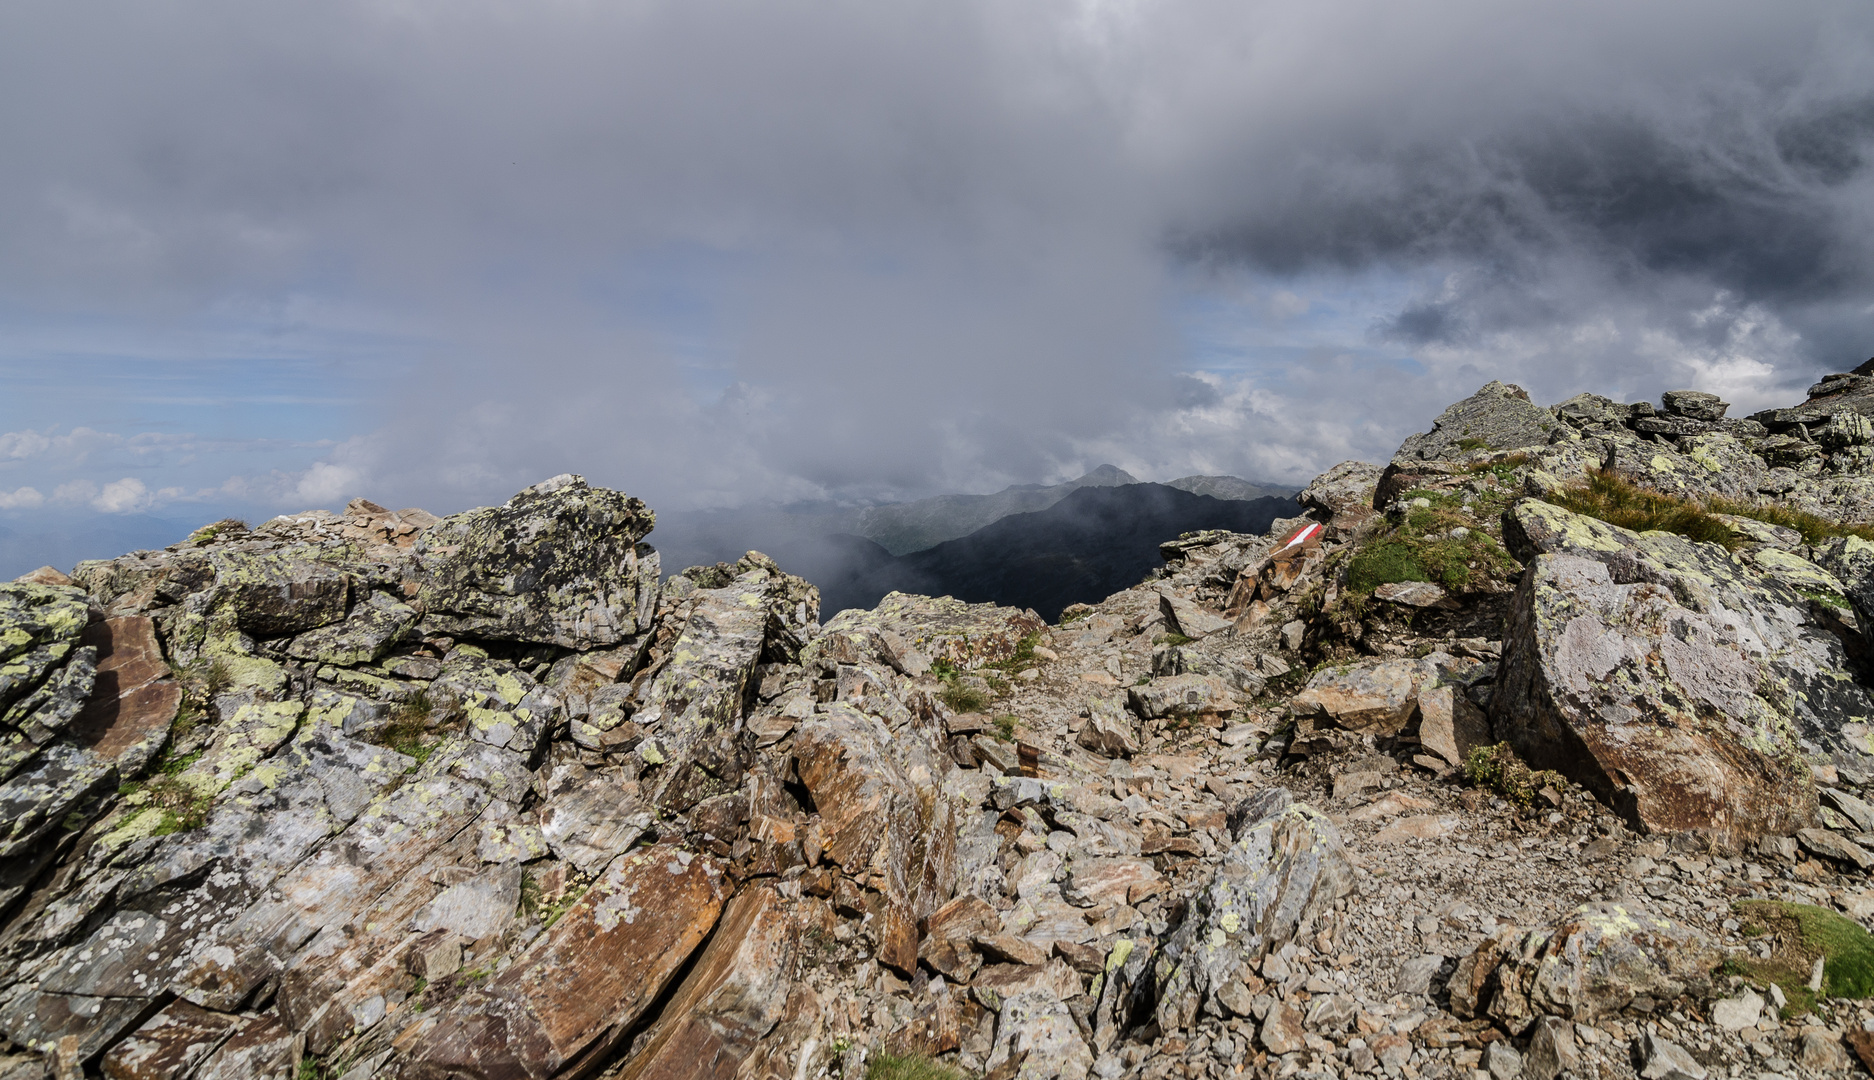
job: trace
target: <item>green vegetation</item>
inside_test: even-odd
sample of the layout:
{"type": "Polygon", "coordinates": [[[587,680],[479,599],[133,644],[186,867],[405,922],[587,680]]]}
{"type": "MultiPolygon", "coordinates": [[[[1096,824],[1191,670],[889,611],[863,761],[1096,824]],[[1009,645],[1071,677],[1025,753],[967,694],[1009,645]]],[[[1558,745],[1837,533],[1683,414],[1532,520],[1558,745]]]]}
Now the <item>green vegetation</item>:
{"type": "Polygon", "coordinates": [[[1181,646],[1190,643],[1193,639],[1183,634],[1169,632],[1154,636],[1153,645],[1181,646]]]}
{"type": "Polygon", "coordinates": [[[1815,959],[1824,959],[1822,996],[1859,999],[1874,996],[1874,938],[1853,919],[1820,907],[1781,901],[1753,900],[1736,904],[1746,937],[1771,939],[1771,955],[1766,959],[1749,956],[1734,958],[1729,964],[1731,971],[1761,984],[1774,983],[1782,988],[1790,1004],[1782,1011],[1787,1018],[1812,1010],[1818,995],[1807,988],[1815,959]]]}
{"type": "Polygon", "coordinates": [[[1775,503],[1751,502],[1720,497],[1715,497],[1706,501],[1705,508],[1714,513],[1743,517],[1794,530],[1800,534],[1806,544],[1817,544],[1831,538],[1850,535],[1874,542],[1874,526],[1845,524],[1816,514],[1775,503]]]}
{"type": "Polygon", "coordinates": [[[1516,485],[1516,470],[1529,462],[1528,454],[1510,454],[1500,461],[1488,462],[1476,462],[1468,466],[1468,471],[1473,474],[1489,473],[1495,480],[1498,486],[1507,488],[1516,485]]]}
{"type": "Polygon", "coordinates": [[[1547,501],[1576,513],[1595,518],[1635,532],[1663,531],[1681,535],[1696,541],[1718,544],[1728,550],[1736,550],[1742,539],[1733,529],[1695,501],[1645,488],[1613,472],[1595,471],[1584,482],[1548,496],[1547,501]]]}
{"type": "Polygon", "coordinates": [[[1415,581],[1433,582],[1453,591],[1465,591],[1490,579],[1507,577],[1518,571],[1519,565],[1481,526],[1478,518],[1467,512],[1460,494],[1420,489],[1404,494],[1408,504],[1421,499],[1428,505],[1410,507],[1405,521],[1388,535],[1364,546],[1348,563],[1348,592],[1364,595],[1385,584],[1415,581]]]}
{"type": "Polygon", "coordinates": [[[1560,774],[1550,770],[1535,771],[1529,768],[1506,742],[1490,746],[1476,747],[1467,755],[1464,766],[1465,777],[1475,785],[1492,789],[1516,805],[1527,808],[1532,805],[1537,794],[1543,787],[1566,788],[1566,781],[1560,774]]]}
{"type": "Polygon", "coordinates": [[[1806,598],[1827,606],[1843,610],[1851,610],[1851,604],[1839,594],[1828,590],[1820,589],[1798,589],[1798,592],[1806,598]]]}
{"type": "Polygon", "coordinates": [[[1005,714],[996,717],[993,722],[995,729],[995,736],[999,741],[1010,742],[1015,741],[1015,730],[1020,722],[1019,717],[1011,714],[1005,714]]]}
{"type": "Polygon", "coordinates": [[[1017,674],[1021,671],[1039,664],[1034,652],[1041,640],[1041,632],[1035,630],[1021,638],[1011,656],[1001,661],[983,665],[984,669],[991,669],[1011,675],[1017,674]]]}
{"type": "Polygon", "coordinates": [[[419,765],[423,764],[438,745],[439,740],[428,737],[428,725],[436,705],[425,690],[419,690],[400,703],[393,712],[390,723],[383,731],[383,745],[400,753],[415,758],[419,765]]]}
{"type": "Polygon", "coordinates": [[[1466,452],[1489,449],[1489,445],[1486,440],[1474,438],[1464,438],[1457,441],[1456,445],[1458,449],[1466,452]]]}
{"type": "Polygon", "coordinates": [[[1874,542],[1874,526],[1846,524],[1809,512],[1779,504],[1714,496],[1702,500],[1668,494],[1644,486],[1616,473],[1597,470],[1583,482],[1548,497],[1547,501],[1564,508],[1633,531],[1667,531],[1698,541],[1716,543],[1734,552],[1745,539],[1716,515],[1747,518],[1798,532],[1807,544],[1816,544],[1835,537],[1854,536],[1874,542]]]}
{"type": "Polygon", "coordinates": [[[241,532],[249,531],[249,523],[240,519],[223,519],[201,528],[192,533],[184,542],[196,546],[203,546],[213,541],[223,532],[233,530],[241,532]]]}
{"type": "Polygon", "coordinates": [[[159,822],[150,832],[150,836],[163,836],[204,827],[213,803],[213,794],[201,790],[182,778],[183,774],[204,755],[200,750],[184,755],[174,754],[174,738],[158,758],[151,779],[126,783],[119,786],[118,795],[128,798],[137,798],[145,809],[153,808],[161,814],[159,822]]]}
{"type": "Polygon", "coordinates": [[[927,1056],[918,1054],[896,1055],[880,1051],[870,1057],[866,1069],[866,1080],[965,1080],[965,1074],[950,1066],[938,1062],[927,1056]]]}
{"type": "Polygon", "coordinates": [[[545,898],[540,883],[529,873],[522,878],[520,909],[523,915],[541,918],[544,928],[549,928],[582,898],[589,886],[583,883],[568,883],[557,897],[550,899],[545,898]]]}

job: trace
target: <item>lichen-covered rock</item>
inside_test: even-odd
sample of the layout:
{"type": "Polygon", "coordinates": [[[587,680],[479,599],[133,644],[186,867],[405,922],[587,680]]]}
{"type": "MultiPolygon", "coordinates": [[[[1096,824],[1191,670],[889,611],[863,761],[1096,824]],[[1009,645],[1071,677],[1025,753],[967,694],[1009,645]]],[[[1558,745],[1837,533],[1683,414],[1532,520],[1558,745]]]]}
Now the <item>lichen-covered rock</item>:
{"type": "Polygon", "coordinates": [[[1329,525],[1344,531],[1353,528],[1373,517],[1374,492],[1383,472],[1383,467],[1366,462],[1348,461],[1337,464],[1313,480],[1297,497],[1297,501],[1329,525]]]}
{"type": "Polygon", "coordinates": [[[1270,787],[1231,810],[1232,846],[1226,851],[1214,878],[1192,901],[1190,911],[1157,960],[1158,1022],[1166,1032],[1191,1026],[1202,1004],[1251,965],[1305,932],[1353,887],[1353,871],[1337,829],[1326,817],[1307,805],[1293,802],[1286,789],[1270,787]]]}
{"type": "Polygon", "coordinates": [[[1093,1056],[1065,1003],[1046,990],[1032,990],[1007,997],[997,1016],[995,1045],[987,1064],[992,1072],[999,1068],[1014,1080],[1085,1080],[1093,1065],[1093,1056]]]}
{"type": "Polygon", "coordinates": [[[0,713],[37,686],[52,668],[63,662],[76,646],[88,620],[86,599],[79,589],[14,582],[0,585],[0,713]]]}
{"type": "Polygon", "coordinates": [[[644,630],[660,567],[654,553],[638,544],[652,529],[655,517],[642,501],[608,489],[590,487],[583,478],[567,473],[526,489],[500,507],[482,508],[444,518],[422,533],[414,548],[426,574],[420,597],[427,610],[426,622],[440,632],[501,640],[539,642],[580,649],[613,645],[644,630]]]}
{"type": "Polygon", "coordinates": [[[1702,1000],[1712,993],[1712,976],[1725,954],[1700,932],[1631,903],[1596,902],[1580,906],[1554,926],[1536,931],[1507,927],[1488,938],[1460,963],[1451,980],[1452,1010],[1460,1016],[1486,1015],[1519,1032],[1538,1016],[1548,1014],[1584,1024],[1618,1014],[1640,997],[1667,1002],[1686,995],[1702,1000]]]}
{"type": "Polygon", "coordinates": [[[374,592],[354,606],[345,620],[303,633],[292,640],[287,649],[288,655],[310,661],[348,666],[371,663],[379,659],[416,625],[419,616],[415,610],[383,593],[374,592]]]}
{"type": "Polygon", "coordinates": [[[1528,499],[1505,516],[1506,537],[1534,558],[1513,601],[1499,688],[1490,700],[1494,730],[1535,767],[1557,769],[1588,787],[1637,826],[1662,832],[1701,829],[1740,839],[1792,832],[1811,823],[1817,811],[1808,763],[1830,761],[1852,775],[1873,777],[1864,734],[1874,703],[1852,677],[1840,640],[1815,619],[1807,599],[1776,578],[1750,573],[1722,548],[1659,532],[1638,534],[1528,499]]]}
{"type": "Polygon", "coordinates": [[[1445,409],[1434,422],[1432,432],[1407,437],[1396,457],[1413,461],[1451,460],[1476,450],[1506,450],[1547,445],[1558,421],[1550,411],[1534,404],[1522,387],[1491,381],[1468,398],[1445,409]]]}
{"type": "MultiPolygon", "coordinates": [[[[298,633],[342,620],[348,608],[353,577],[345,567],[320,559],[321,552],[308,548],[288,548],[275,551],[217,551],[207,557],[206,564],[212,575],[211,607],[230,613],[236,626],[257,638],[274,638],[298,633]]],[[[180,559],[172,578],[181,581],[194,564],[180,559]]]]}
{"type": "Polygon", "coordinates": [[[838,614],[803,657],[802,663],[811,663],[839,647],[841,637],[859,636],[868,642],[882,639],[899,655],[896,661],[881,656],[899,671],[941,660],[963,670],[1012,658],[1025,637],[1046,632],[1047,623],[1031,611],[986,604],[970,604],[947,597],[934,598],[895,592],[887,594],[872,611],[848,610],[838,614]],[[875,640],[872,630],[884,636],[875,640]]]}
{"type": "Polygon", "coordinates": [[[1156,678],[1128,690],[1128,704],[1141,717],[1152,719],[1172,717],[1227,716],[1237,708],[1238,703],[1228,683],[1217,675],[1183,674],[1156,678]]]}

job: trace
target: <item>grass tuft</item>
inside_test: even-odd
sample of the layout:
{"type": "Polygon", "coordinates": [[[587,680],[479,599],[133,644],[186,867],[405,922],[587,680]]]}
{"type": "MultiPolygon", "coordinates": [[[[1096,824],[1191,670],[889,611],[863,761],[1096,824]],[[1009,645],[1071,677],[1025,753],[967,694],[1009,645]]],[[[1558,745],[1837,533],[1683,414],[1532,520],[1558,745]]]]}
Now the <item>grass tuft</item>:
{"type": "Polygon", "coordinates": [[[1696,541],[1714,543],[1734,552],[1743,540],[1731,527],[1697,502],[1644,487],[1614,472],[1597,471],[1589,474],[1585,482],[1548,496],[1547,501],[1576,513],[1595,518],[1635,532],[1662,531],[1677,534],[1696,541]]]}
{"type": "Polygon", "coordinates": [[[383,745],[398,752],[414,758],[421,766],[435,749],[439,741],[428,736],[428,723],[435,710],[435,703],[426,690],[419,690],[401,702],[393,713],[390,724],[383,731],[383,745]]]}
{"type": "Polygon", "coordinates": [[[1818,996],[1807,987],[1815,959],[1824,958],[1823,997],[1860,999],[1874,996],[1874,936],[1853,920],[1835,912],[1811,905],[1769,900],[1754,900],[1737,903],[1745,936],[1755,938],[1769,937],[1773,945],[1769,959],[1746,956],[1733,959],[1734,972],[1761,983],[1774,983],[1782,988],[1790,1003],[1784,1010],[1785,1017],[1794,1017],[1811,1010],[1818,996]]]}
{"type": "Polygon", "coordinates": [[[881,1051],[872,1055],[867,1062],[866,1080],[965,1080],[965,1074],[955,1068],[936,1061],[926,1055],[916,1054],[897,1055],[881,1051]]]}

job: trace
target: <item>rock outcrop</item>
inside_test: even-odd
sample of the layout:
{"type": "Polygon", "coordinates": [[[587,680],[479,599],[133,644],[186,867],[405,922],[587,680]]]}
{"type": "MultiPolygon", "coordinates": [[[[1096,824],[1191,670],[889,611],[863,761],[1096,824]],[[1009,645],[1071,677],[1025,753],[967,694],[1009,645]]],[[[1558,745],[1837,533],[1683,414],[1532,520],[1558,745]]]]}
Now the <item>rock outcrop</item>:
{"type": "Polygon", "coordinates": [[[762,554],[664,576],[643,504],[567,475],[448,519],[365,502],[247,525],[219,521],[175,545],[0,584],[0,1078],[846,1078],[878,1074],[906,1055],[998,1079],[1349,1076],[1693,1075],[1748,1058],[1781,1075],[1833,1074],[1874,1021],[1858,972],[1874,946],[1855,922],[1874,918],[1874,706],[1868,691],[1874,560],[1867,492],[1874,375],[1824,379],[1804,405],[1732,421],[1714,395],[1674,390],[1655,408],[1582,395],[1546,409],[1499,383],[1448,409],[1386,465],[1338,464],[1262,536],[1207,529],[1162,541],[1163,568],[1137,587],[1068,607],[1054,626],[1028,610],[901,594],[821,624],[818,591],[762,554]],[[1725,496],[1702,541],[1614,525],[1555,503],[1607,468],[1674,498],[1725,496]]]}

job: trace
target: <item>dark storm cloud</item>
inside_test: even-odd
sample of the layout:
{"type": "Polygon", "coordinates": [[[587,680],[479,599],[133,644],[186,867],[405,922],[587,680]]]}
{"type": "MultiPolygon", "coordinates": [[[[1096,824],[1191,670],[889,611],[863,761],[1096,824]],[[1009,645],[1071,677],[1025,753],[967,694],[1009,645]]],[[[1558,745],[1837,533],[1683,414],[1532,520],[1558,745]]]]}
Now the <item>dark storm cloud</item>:
{"type": "Polygon", "coordinates": [[[1864,297],[1874,256],[1868,5],[1818,2],[1323,4],[1210,0],[679,2],[101,3],[12,3],[0,11],[0,296],[12,313],[75,313],[151,326],[228,307],[314,295],[423,344],[367,401],[371,428],[301,474],[273,477],[271,498],[326,503],[353,493],[441,507],[500,497],[544,474],[572,468],[667,504],[903,495],[1068,478],[1105,459],[1144,475],[1227,472],[1294,480],[1344,455],[1382,456],[1447,401],[1491,377],[1523,380],[1540,394],[1623,387],[1637,395],[1699,379],[1740,395],[1782,394],[1874,336],[1864,297]],[[1336,277],[1398,297],[1348,314],[1341,343],[1251,358],[1230,375],[1187,374],[1179,291],[1256,292],[1244,319],[1308,310],[1298,279],[1330,294],[1336,277]]]}

